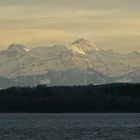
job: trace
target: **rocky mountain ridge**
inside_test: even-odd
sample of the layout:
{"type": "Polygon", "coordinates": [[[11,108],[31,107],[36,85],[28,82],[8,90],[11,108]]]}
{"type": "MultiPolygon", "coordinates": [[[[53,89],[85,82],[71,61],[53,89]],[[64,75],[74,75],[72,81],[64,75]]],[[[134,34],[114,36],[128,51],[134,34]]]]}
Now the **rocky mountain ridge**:
{"type": "MultiPolygon", "coordinates": [[[[26,79],[30,78],[28,77],[42,77],[43,74],[45,78],[43,78],[36,82],[37,84],[41,83],[53,85],[57,85],[66,83],[71,85],[74,84],[80,85],[81,84],[100,84],[112,82],[118,81],[120,82],[124,82],[123,77],[130,73],[140,70],[140,53],[137,51],[130,53],[123,54],[117,52],[113,50],[102,50],[97,48],[91,41],[83,39],[79,39],[68,45],[57,45],[49,46],[34,48],[29,50],[25,46],[18,44],[13,44],[8,47],[8,49],[0,51],[0,76],[3,77],[16,80],[19,79],[24,83],[26,83],[26,79]],[[69,77],[72,77],[80,80],[76,82],[75,80],[69,77]],[[118,79],[119,76],[119,81],[118,79]]],[[[132,83],[135,80],[131,79],[132,83]]],[[[35,83],[31,80],[30,84],[31,83],[35,83]]],[[[137,78],[137,82],[139,81],[137,78]]],[[[31,79],[36,79],[32,78],[31,79]]]]}

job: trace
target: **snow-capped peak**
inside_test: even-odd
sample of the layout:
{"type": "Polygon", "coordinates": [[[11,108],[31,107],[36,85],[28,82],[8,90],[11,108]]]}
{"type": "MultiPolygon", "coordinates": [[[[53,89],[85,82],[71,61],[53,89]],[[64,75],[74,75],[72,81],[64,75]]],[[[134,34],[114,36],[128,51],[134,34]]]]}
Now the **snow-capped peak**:
{"type": "Polygon", "coordinates": [[[83,49],[77,47],[73,45],[66,47],[74,53],[77,53],[82,55],[86,55],[86,54],[83,49]]]}
{"type": "Polygon", "coordinates": [[[11,44],[8,48],[7,50],[10,51],[23,52],[25,52],[29,51],[24,45],[18,44],[11,44]]]}
{"type": "Polygon", "coordinates": [[[95,45],[93,44],[94,43],[89,40],[87,40],[83,38],[82,38],[80,39],[79,39],[73,42],[72,45],[76,45],[87,46],[91,46],[95,47],[95,45]]]}
{"type": "Polygon", "coordinates": [[[78,53],[85,54],[90,51],[94,51],[92,50],[97,51],[99,51],[98,47],[97,49],[93,42],[82,38],[83,39],[79,39],[73,42],[70,46],[70,47],[73,51],[78,53]]]}

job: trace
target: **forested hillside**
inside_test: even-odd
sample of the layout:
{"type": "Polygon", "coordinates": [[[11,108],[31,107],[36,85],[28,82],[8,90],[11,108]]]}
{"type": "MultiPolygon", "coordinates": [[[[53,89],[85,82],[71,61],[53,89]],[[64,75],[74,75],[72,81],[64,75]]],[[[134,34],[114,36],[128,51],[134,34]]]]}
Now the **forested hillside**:
{"type": "Polygon", "coordinates": [[[140,112],[140,84],[109,84],[107,85],[99,85],[95,86],[91,85],[87,86],[75,86],[67,87],[63,86],[55,87],[49,87],[40,85],[36,87],[14,87],[6,89],[1,90],[0,93],[0,112],[140,112]]]}

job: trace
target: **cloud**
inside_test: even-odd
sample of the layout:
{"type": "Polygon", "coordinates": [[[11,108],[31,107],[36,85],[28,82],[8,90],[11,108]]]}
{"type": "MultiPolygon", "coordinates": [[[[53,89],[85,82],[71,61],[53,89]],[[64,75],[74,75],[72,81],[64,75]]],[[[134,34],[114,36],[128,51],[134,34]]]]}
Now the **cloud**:
{"type": "Polygon", "coordinates": [[[38,6],[47,5],[52,7],[56,6],[54,7],[62,7],[79,8],[106,8],[104,9],[112,8],[110,9],[115,8],[131,8],[129,9],[135,8],[139,8],[140,4],[140,1],[138,0],[132,0],[134,1],[130,0],[21,0],[23,1],[17,0],[1,0],[0,3],[0,5],[23,5],[27,6],[38,5],[38,6]]]}
{"type": "MultiPolygon", "coordinates": [[[[129,43],[134,41],[134,37],[139,38],[140,32],[140,8],[140,1],[138,0],[91,0],[30,0],[26,0],[22,1],[18,0],[0,0],[0,36],[2,36],[0,44],[2,45],[5,44],[12,43],[17,41],[27,45],[36,46],[35,44],[51,43],[55,43],[60,42],[64,43],[70,40],[83,37],[88,38],[100,44],[104,43],[110,48],[111,45],[117,47],[119,44],[119,50],[126,43],[122,43],[128,39],[129,45],[134,43],[129,43]],[[122,41],[121,37],[126,39],[122,41]],[[118,45],[112,45],[117,43],[118,45]]],[[[139,39],[136,39],[135,47],[136,45],[139,50],[139,39]]],[[[125,45],[125,48],[131,49],[130,48],[125,45]]]]}

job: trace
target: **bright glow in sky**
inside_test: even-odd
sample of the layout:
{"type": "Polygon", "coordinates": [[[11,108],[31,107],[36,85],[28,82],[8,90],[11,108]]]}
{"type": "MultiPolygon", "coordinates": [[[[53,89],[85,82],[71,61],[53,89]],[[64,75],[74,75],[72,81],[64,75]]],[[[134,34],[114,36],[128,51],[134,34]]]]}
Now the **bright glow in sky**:
{"type": "Polygon", "coordinates": [[[99,48],[106,49],[115,49],[122,52],[127,51],[140,50],[140,0],[22,0],[0,0],[0,48],[6,48],[9,44],[14,43],[20,43],[30,47],[44,46],[48,44],[69,43],[76,39],[81,38],[85,38],[90,40],[94,42],[99,48]]]}

